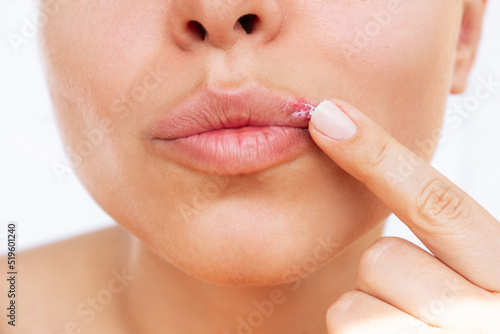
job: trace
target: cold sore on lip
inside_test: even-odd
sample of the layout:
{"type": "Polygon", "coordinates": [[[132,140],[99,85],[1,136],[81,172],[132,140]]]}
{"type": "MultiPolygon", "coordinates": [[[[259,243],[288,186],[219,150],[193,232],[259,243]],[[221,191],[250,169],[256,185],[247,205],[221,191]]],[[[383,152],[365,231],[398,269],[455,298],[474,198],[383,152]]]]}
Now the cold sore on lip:
{"type": "Polygon", "coordinates": [[[309,120],[311,119],[312,114],[316,108],[313,104],[305,99],[298,99],[294,101],[293,102],[293,110],[295,110],[292,114],[292,116],[309,120]]]}

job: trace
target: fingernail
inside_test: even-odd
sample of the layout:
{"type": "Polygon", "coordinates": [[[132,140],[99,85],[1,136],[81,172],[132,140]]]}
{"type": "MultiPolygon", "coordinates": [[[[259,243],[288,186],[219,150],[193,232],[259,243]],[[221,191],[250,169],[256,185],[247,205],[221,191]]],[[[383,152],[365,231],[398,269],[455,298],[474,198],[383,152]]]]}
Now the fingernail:
{"type": "Polygon", "coordinates": [[[312,113],[311,120],[315,128],[324,134],[332,138],[332,139],[343,140],[353,137],[356,132],[356,126],[352,120],[339,108],[335,104],[328,100],[321,102],[312,113]]]}

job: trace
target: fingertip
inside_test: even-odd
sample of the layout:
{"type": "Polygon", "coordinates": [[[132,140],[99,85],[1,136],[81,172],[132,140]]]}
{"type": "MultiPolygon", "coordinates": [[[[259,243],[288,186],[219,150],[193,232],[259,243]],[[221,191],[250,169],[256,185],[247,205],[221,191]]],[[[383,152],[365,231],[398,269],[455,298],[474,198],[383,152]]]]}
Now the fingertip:
{"type": "Polygon", "coordinates": [[[311,115],[311,121],[312,129],[320,132],[330,138],[336,140],[347,140],[353,137],[357,131],[357,126],[353,120],[337,105],[337,100],[324,100],[314,110],[311,115]]]}

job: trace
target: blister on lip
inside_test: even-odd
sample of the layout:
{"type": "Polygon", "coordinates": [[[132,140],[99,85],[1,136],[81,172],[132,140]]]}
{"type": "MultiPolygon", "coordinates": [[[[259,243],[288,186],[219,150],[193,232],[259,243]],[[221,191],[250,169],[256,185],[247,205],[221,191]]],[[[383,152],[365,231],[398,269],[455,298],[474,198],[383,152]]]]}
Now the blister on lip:
{"type": "Polygon", "coordinates": [[[316,108],[317,107],[308,102],[302,101],[300,100],[294,103],[298,104],[296,106],[297,111],[293,112],[291,116],[310,120],[312,115],[312,114],[316,108]]]}

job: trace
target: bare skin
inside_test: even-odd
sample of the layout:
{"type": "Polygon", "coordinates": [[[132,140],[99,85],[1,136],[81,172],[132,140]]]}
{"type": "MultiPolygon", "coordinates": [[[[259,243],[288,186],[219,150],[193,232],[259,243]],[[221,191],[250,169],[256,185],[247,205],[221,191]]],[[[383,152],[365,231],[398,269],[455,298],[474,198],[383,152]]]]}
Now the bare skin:
{"type": "MultiPolygon", "coordinates": [[[[2,333],[64,333],[67,325],[70,329],[74,320],[81,322],[82,317],[77,317],[76,312],[77,306],[96,294],[100,290],[105,287],[109,280],[113,277],[109,268],[116,268],[119,272],[124,264],[122,254],[126,253],[129,248],[128,239],[121,228],[117,227],[96,232],[52,244],[28,251],[22,252],[17,255],[19,277],[18,290],[18,320],[15,327],[8,326],[2,321],[2,333]]],[[[115,317],[117,312],[116,307],[119,303],[115,301],[102,312],[103,317],[94,324],[104,332],[119,333],[120,322],[116,322],[113,326],[106,326],[103,320],[115,317]]],[[[5,256],[1,261],[6,262],[5,256]]],[[[2,288],[6,287],[2,281],[2,288]]]]}
{"type": "MultiPolygon", "coordinates": [[[[230,333],[238,331],[237,316],[246,316],[256,310],[251,302],[269,300],[273,289],[284,292],[279,299],[285,302],[276,305],[276,309],[262,327],[271,332],[279,331],[283,328],[282,317],[289,318],[292,314],[296,322],[289,322],[290,331],[302,327],[302,333],[326,333],[325,314],[332,301],[338,298],[345,287],[353,287],[359,256],[369,245],[381,235],[381,226],[361,239],[343,254],[309,276],[304,276],[291,283],[266,287],[241,288],[234,291],[231,287],[202,282],[169,264],[154,255],[137,239],[118,226],[69,239],[18,254],[19,287],[18,314],[19,319],[15,328],[0,323],[1,333],[48,333],[52,334],[69,333],[104,333],[118,334],[155,332],[160,330],[164,333],[230,333]],[[151,309],[162,309],[163,317],[152,320],[146,327],[137,323],[127,305],[129,300],[140,307],[141,314],[147,317],[152,314],[151,309]],[[100,304],[99,291],[109,288],[109,283],[119,276],[127,283],[118,280],[112,284],[117,290],[124,286],[123,290],[113,294],[110,304],[100,304]],[[208,301],[210,295],[226,302],[228,309],[223,310],[210,303],[200,305],[200,300],[208,301]],[[201,307],[200,314],[210,314],[211,323],[195,322],[193,310],[201,307]],[[86,305],[82,310],[94,310],[95,318],[90,319],[89,314],[79,315],[78,310],[82,303],[86,305]],[[159,293],[158,286],[162,286],[162,294],[170,297],[162,301],[151,298],[159,293]],[[182,291],[190,291],[194,298],[190,302],[182,295],[182,291]],[[240,310],[233,307],[242,297],[246,299],[240,310]],[[298,310],[294,304],[299,299],[302,305],[298,310]],[[305,312],[315,307],[321,312],[305,312]],[[340,266],[343,274],[337,274],[340,266]],[[300,324],[313,324],[308,327],[300,324]],[[154,280],[162,281],[153,284],[154,280]]],[[[5,262],[6,258],[2,257],[0,261],[5,262]]],[[[4,281],[1,288],[6,288],[4,281]]]]}
{"type": "MultiPolygon", "coordinates": [[[[454,332],[456,324],[468,329],[477,326],[462,313],[470,307],[496,311],[499,276],[494,264],[500,261],[498,222],[428,165],[439,136],[447,94],[463,92],[476,53],[486,1],[476,0],[287,1],[283,0],[247,1],[238,6],[212,0],[128,0],[123,2],[69,2],[44,28],[41,38],[49,87],[64,142],[80,180],[99,205],[122,226],[20,254],[19,271],[25,276],[18,314],[37,314],[35,322],[19,321],[20,328],[0,328],[8,334],[19,329],[36,333],[221,333],[259,333],[320,334],[351,330],[355,333],[399,333],[425,329],[432,333],[454,332]],[[228,89],[241,87],[251,82],[297,97],[334,101],[356,125],[356,136],[343,142],[333,139],[312,119],[309,131],[316,145],[298,158],[261,172],[235,175],[209,175],[172,159],[155,157],[143,135],[153,121],[204,86],[228,89]],[[457,309],[446,303],[446,317],[426,318],[416,312],[442,297],[439,283],[448,278],[471,281],[464,290],[455,291],[454,300],[468,307],[457,309]],[[436,255],[432,257],[401,240],[380,239],[382,223],[394,211],[436,255]],[[180,208],[193,202],[208,183],[218,188],[206,207],[189,212],[188,218],[180,208]],[[400,183],[391,183],[400,171],[401,157],[409,157],[418,167],[400,183]],[[251,12],[261,20],[252,34],[246,34],[238,19],[251,12]],[[132,95],[146,78],[158,80],[139,102],[132,95]],[[83,155],[90,134],[101,129],[101,142],[83,155]],[[371,30],[378,23],[380,29],[363,42],[355,32],[371,30]],[[428,221],[446,228],[430,228],[414,211],[427,215],[428,221]],[[188,27],[194,19],[205,28],[207,35],[188,27]],[[440,181],[428,197],[425,192],[431,179],[440,181]],[[481,221],[476,230],[467,229],[469,221],[481,221]],[[110,304],[89,306],[95,298],[110,304]],[[117,280],[127,285],[120,291],[117,280]],[[425,198],[432,202],[428,213],[425,198]],[[457,197],[449,198],[449,187],[457,197]]],[[[498,322],[483,311],[482,330],[498,333],[498,322]]]]}

